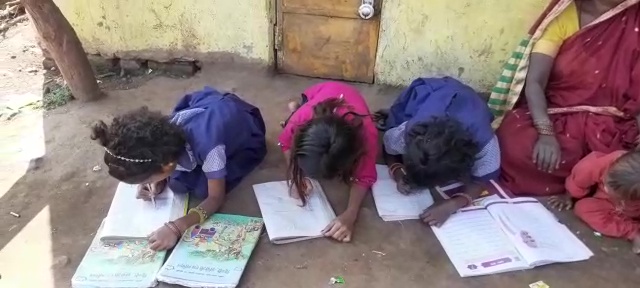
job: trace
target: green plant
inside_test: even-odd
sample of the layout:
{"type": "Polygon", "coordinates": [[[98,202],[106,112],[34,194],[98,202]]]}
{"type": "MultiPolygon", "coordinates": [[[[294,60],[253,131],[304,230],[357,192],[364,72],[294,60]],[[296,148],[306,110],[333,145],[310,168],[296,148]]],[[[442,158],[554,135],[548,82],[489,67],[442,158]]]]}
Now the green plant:
{"type": "Polygon", "coordinates": [[[64,105],[74,99],[68,86],[63,85],[50,89],[49,92],[44,94],[43,99],[43,108],[46,110],[51,110],[64,105]]]}

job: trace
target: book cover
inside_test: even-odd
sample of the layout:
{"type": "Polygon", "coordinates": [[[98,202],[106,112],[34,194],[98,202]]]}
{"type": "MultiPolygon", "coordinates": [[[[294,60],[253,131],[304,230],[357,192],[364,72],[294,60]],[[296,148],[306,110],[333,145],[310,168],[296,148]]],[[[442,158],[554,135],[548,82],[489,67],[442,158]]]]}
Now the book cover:
{"type": "Polygon", "coordinates": [[[108,242],[101,242],[96,235],[72,279],[72,287],[76,288],[89,287],[103,287],[107,288],[112,287],[127,288],[152,287],[156,285],[156,274],[162,265],[167,252],[157,252],[150,250],[147,240],[127,240],[108,242]]]}
{"type": "Polygon", "coordinates": [[[216,214],[204,223],[193,227],[186,231],[167,261],[158,274],[158,280],[163,282],[191,287],[236,287],[253,250],[259,239],[263,224],[263,220],[258,218],[234,215],[216,214]]]}

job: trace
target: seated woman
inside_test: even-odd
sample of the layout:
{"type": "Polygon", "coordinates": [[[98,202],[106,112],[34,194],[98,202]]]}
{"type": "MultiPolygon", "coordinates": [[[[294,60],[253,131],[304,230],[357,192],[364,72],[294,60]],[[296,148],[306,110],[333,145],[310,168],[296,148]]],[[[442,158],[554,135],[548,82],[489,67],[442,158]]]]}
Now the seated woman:
{"type": "Polygon", "coordinates": [[[187,215],[160,227],[149,238],[152,250],[164,250],[172,248],[186,229],[205,220],[219,209],[224,201],[226,192],[232,189],[263,160],[266,154],[265,125],[259,110],[232,94],[223,94],[207,86],[203,91],[199,91],[184,97],[178,102],[171,116],[167,116],[141,108],[114,118],[110,127],[100,120],[93,128],[92,139],[96,140],[105,148],[104,160],[112,177],[129,184],[139,184],[138,198],[147,200],[159,193],[168,185],[175,193],[189,193],[198,198],[204,199],[198,207],[191,209],[187,215]]]}
{"type": "Polygon", "coordinates": [[[552,19],[545,29],[539,28],[541,36],[533,46],[524,89],[525,99],[508,99],[516,104],[513,110],[507,112],[497,133],[502,153],[502,183],[515,195],[536,195],[540,196],[558,194],[564,191],[564,181],[578,161],[592,151],[607,153],[633,148],[638,135],[638,124],[640,112],[640,7],[637,0],[591,0],[573,1],[561,0],[556,8],[567,7],[560,12],[551,12],[546,18],[552,19]]]}
{"type": "Polygon", "coordinates": [[[460,182],[466,183],[464,192],[453,196],[449,199],[426,209],[420,217],[426,224],[439,226],[453,213],[459,209],[468,205],[484,191],[485,183],[498,177],[500,164],[500,150],[497,139],[491,127],[493,118],[484,100],[471,88],[452,78],[422,78],[414,81],[396,100],[389,110],[376,112],[375,118],[386,131],[383,138],[384,154],[391,176],[398,184],[398,190],[402,193],[408,193],[412,190],[420,188],[430,188],[460,182]]]}
{"type": "Polygon", "coordinates": [[[346,84],[337,82],[324,82],[312,86],[303,91],[301,101],[289,103],[291,114],[283,124],[284,128],[279,137],[279,142],[288,164],[288,178],[292,183],[292,196],[301,199],[305,205],[307,185],[306,177],[317,179],[340,179],[350,186],[350,194],[347,208],[323,230],[324,235],[342,242],[351,242],[353,229],[364,197],[377,178],[375,166],[378,149],[378,132],[372,120],[365,100],[356,88],[346,84]]]}

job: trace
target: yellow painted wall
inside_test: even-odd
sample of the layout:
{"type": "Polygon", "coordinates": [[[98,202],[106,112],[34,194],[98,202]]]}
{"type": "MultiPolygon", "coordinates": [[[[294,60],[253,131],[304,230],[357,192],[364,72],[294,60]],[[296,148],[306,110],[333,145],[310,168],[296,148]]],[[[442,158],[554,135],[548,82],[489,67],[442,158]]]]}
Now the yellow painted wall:
{"type": "Polygon", "coordinates": [[[122,57],[136,57],[159,60],[182,57],[195,58],[203,60],[229,56],[236,58],[246,58],[263,62],[271,62],[273,58],[272,46],[271,0],[54,0],[75,29],[88,53],[99,53],[105,55],[116,55],[122,57]]]}
{"type": "Polygon", "coordinates": [[[385,0],[383,4],[381,26],[376,66],[376,82],[397,85],[408,85],[414,78],[422,76],[440,76],[444,75],[457,76],[475,88],[481,90],[488,90],[495,84],[504,62],[547,4],[548,0],[399,0],[385,0]]]}

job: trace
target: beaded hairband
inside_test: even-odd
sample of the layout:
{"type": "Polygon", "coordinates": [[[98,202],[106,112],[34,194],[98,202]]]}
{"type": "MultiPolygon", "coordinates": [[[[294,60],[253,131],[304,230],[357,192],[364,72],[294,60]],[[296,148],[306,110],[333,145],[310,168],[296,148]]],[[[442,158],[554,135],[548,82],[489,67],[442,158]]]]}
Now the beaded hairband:
{"type": "Polygon", "coordinates": [[[113,157],[123,161],[139,163],[149,162],[153,161],[150,159],[135,159],[127,158],[120,156],[116,155],[109,150],[105,147],[104,149],[107,153],[113,157]]]}

